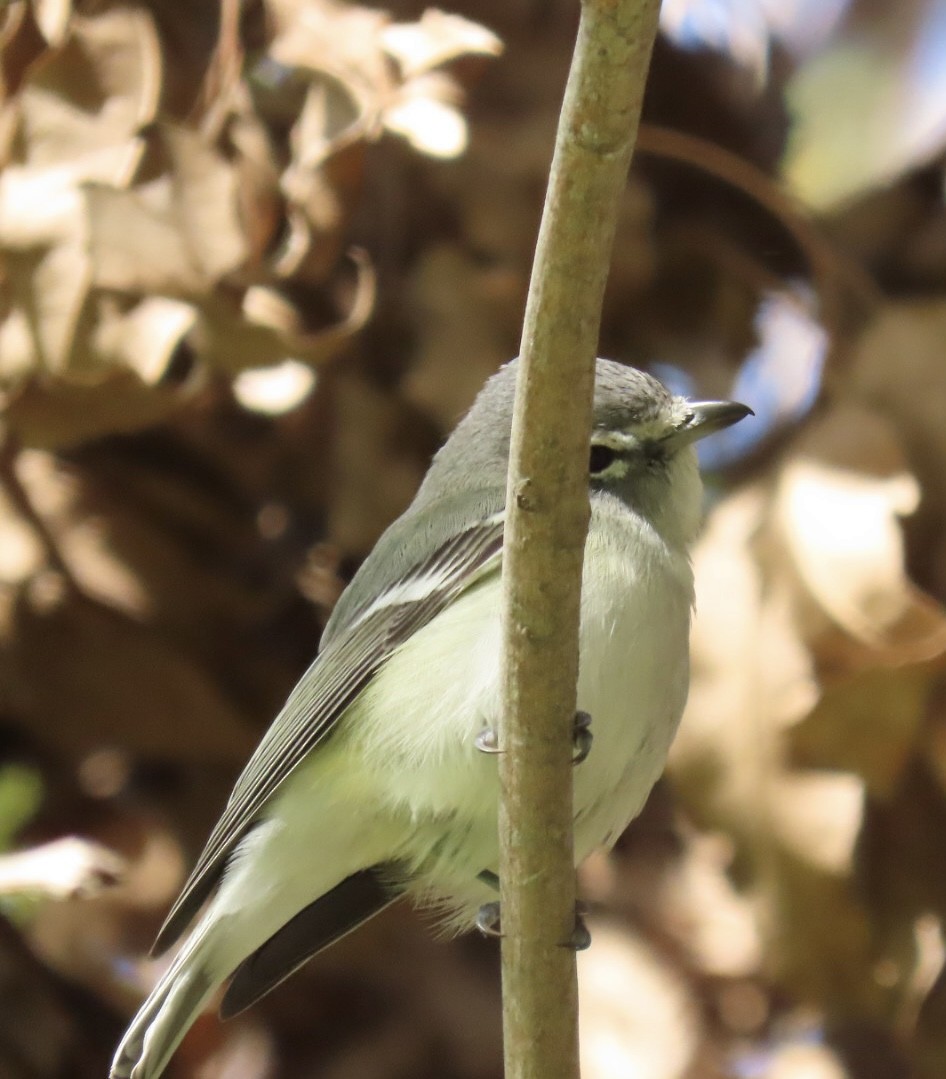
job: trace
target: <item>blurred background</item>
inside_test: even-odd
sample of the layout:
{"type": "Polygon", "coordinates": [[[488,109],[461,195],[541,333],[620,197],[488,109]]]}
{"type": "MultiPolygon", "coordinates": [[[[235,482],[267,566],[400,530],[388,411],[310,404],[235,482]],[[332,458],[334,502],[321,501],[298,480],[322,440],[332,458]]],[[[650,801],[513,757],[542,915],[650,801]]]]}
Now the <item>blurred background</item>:
{"type": "MultiPolygon", "coordinates": [[[[577,0],[456,0],[449,15],[406,0],[371,5],[313,0],[5,0],[0,6],[0,1069],[3,1079],[100,1078],[125,1022],[168,961],[146,957],[154,933],[223,804],[238,769],[312,656],[332,603],[385,526],[408,504],[432,454],[490,372],[515,353],[556,118],[577,22],[577,0]]],[[[678,390],[746,400],[758,417],[706,445],[707,523],[694,555],[698,584],[691,699],[667,777],[611,856],[591,859],[580,876],[596,941],[580,958],[584,1079],[937,1079],[946,1073],[946,677],[946,0],[665,0],[638,153],[622,207],[600,351],[655,372],[678,390]]],[[[193,1028],[170,1073],[178,1079],[500,1079],[501,1061],[497,947],[476,937],[438,943],[422,917],[398,906],[313,962],[249,1013],[224,1026],[208,1014],[193,1028]]]]}

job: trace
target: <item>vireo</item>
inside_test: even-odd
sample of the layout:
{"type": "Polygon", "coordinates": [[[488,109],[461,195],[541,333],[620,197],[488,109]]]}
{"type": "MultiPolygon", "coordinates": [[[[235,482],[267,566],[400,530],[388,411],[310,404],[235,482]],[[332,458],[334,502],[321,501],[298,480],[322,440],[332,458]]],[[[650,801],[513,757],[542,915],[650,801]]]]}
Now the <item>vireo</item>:
{"type": "MultiPolygon", "coordinates": [[[[479,750],[489,747],[500,709],[500,577],[506,479],[517,364],[515,360],[493,377],[435,458],[410,508],[385,532],[338,602],[323,635],[319,651],[244,769],[209,840],[157,938],[156,951],[172,945],[207,902],[187,940],[134,1019],[113,1060],[112,1079],[156,1079],[207,999],[229,978],[220,1013],[229,1017],[251,1004],[312,956],[403,895],[445,912],[452,928],[468,927],[496,894],[498,785],[496,758],[479,750]]],[[[617,363],[598,359],[589,457],[590,525],[584,557],[581,605],[578,705],[590,717],[594,744],[574,772],[576,862],[597,846],[611,846],[639,810],[662,769],[687,696],[689,627],[694,585],[687,550],[699,527],[702,490],[693,443],[740,420],[751,410],[731,402],[691,402],[671,395],[655,378],[617,363]]],[[[577,737],[587,745],[589,732],[579,723],[577,737]]]]}

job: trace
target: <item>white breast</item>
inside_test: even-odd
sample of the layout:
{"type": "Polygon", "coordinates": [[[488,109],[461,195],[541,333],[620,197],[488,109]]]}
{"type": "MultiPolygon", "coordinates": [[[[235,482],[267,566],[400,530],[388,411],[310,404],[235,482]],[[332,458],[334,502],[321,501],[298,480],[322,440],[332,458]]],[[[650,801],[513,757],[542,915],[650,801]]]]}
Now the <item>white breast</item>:
{"type": "MultiPolygon", "coordinates": [[[[687,639],[693,579],[685,552],[668,547],[649,525],[599,495],[595,503],[584,565],[578,706],[591,715],[593,742],[591,754],[575,771],[576,852],[581,859],[594,847],[614,840],[639,809],[660,772],[685,702],[687,686],[687,639]]],[[[398,806],[410,817],[415,838],[429,827],[439,846],[446,820],[454,820],[470,858],[496,857],[497,760],[475,750],[474,738],[486,726],[496,726],[499,711],[500,585],[497,573],[475,585],[417,634],[385,664],[361,698],[353,726],[380,799],[391,809],[398,806]]]]}
{"type": "Polygon", "coordinates": [[[594,740],[589,758],[577,768],[575,778],[576,854],[581,859],[597,845],[612,843],[641,807],[661,771],[685,703],[688,684],[688,629],[693,597],[692,573],[685,552],[668,546],[644,521],[613,509],[599,497],[586,551],[583,585],[578,703],[591,717],[594,740]]]}

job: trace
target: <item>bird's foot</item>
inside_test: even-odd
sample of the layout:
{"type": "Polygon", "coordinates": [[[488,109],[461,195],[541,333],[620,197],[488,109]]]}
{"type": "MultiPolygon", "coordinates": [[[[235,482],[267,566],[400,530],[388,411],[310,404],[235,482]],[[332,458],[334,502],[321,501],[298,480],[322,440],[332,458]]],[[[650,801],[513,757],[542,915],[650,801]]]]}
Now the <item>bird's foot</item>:
{"type": "MultiPolygon", "coordinates": [[[[485,936],[496,938],[501,938],[502,934],[500,926],[500,901],[491,901],[482,905],[477,912],[475,923],[478,930],[485,936]]],[[[576,951],[583,951],[590,947],[592,939],[591,934],[584,919],[584,908],[583,904],[576,904],[574,929],[568,939],[562,942],[561,946],[576,951]]]]}
{"type": "Polygon", "coordinates": [[[562,945],[577,952],[587,950],[592,942],[591,934],[584,919],[585,905],[580,902],[576,904],[574,928],[571,935],[562,945]]]}
{"type": "Polygon", "coordinates": [[[573,760],[574,765],[582,763],[588,756],[592,747],[593,737],[591,729],[591,717],[589,713],[582,711],[576,711],[573,727],[573,742],[575,749],[573,760]]]}
{"type": "Polygon", "coordinates": [[[495,729],[488,727],[484,727],[476,736],[474,740],[475,747],[481,752],[492,755],[500,754],[504,751],[499,747],[498,735],[495,729]]]}
{"type": "Polygon", "coordinates": [[[475,921],[476,927],[484,936],[497,938],[501,938],[502,934],[500,928],[500,901],[491,901],[482,905],[478,910],[475,921]]]}
{"type": "MultiPolygon", "coordinates": [[[[593,735],[591,731],[591,717],[589,713],[579,710],[575,715],[573,727],[573,742],[575,749],[573,764],[580,764],[587,758],[590,752],[593,740],[593,735]]],[[[495,729],[486,726],[476,736],[474,742],[477,749],[486,754],[495,755],[503,752],[499,745],[498,735],[495,729]]]]}

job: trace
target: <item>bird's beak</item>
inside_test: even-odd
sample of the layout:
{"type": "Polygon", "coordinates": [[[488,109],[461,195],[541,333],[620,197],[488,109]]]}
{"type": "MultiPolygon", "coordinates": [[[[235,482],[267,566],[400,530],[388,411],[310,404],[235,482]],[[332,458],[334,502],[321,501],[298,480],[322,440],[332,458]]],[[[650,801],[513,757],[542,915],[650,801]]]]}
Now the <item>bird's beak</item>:
{"type": "Polygon", "coordinates": [[[733,425],[749,415],[754,415],[753,410],[745,404],[726,401],[706,401],[702,402],[688,402],[688,412],[685,419],[667,439],[675,449],[691,444],[708,435],[733,425]]]}

